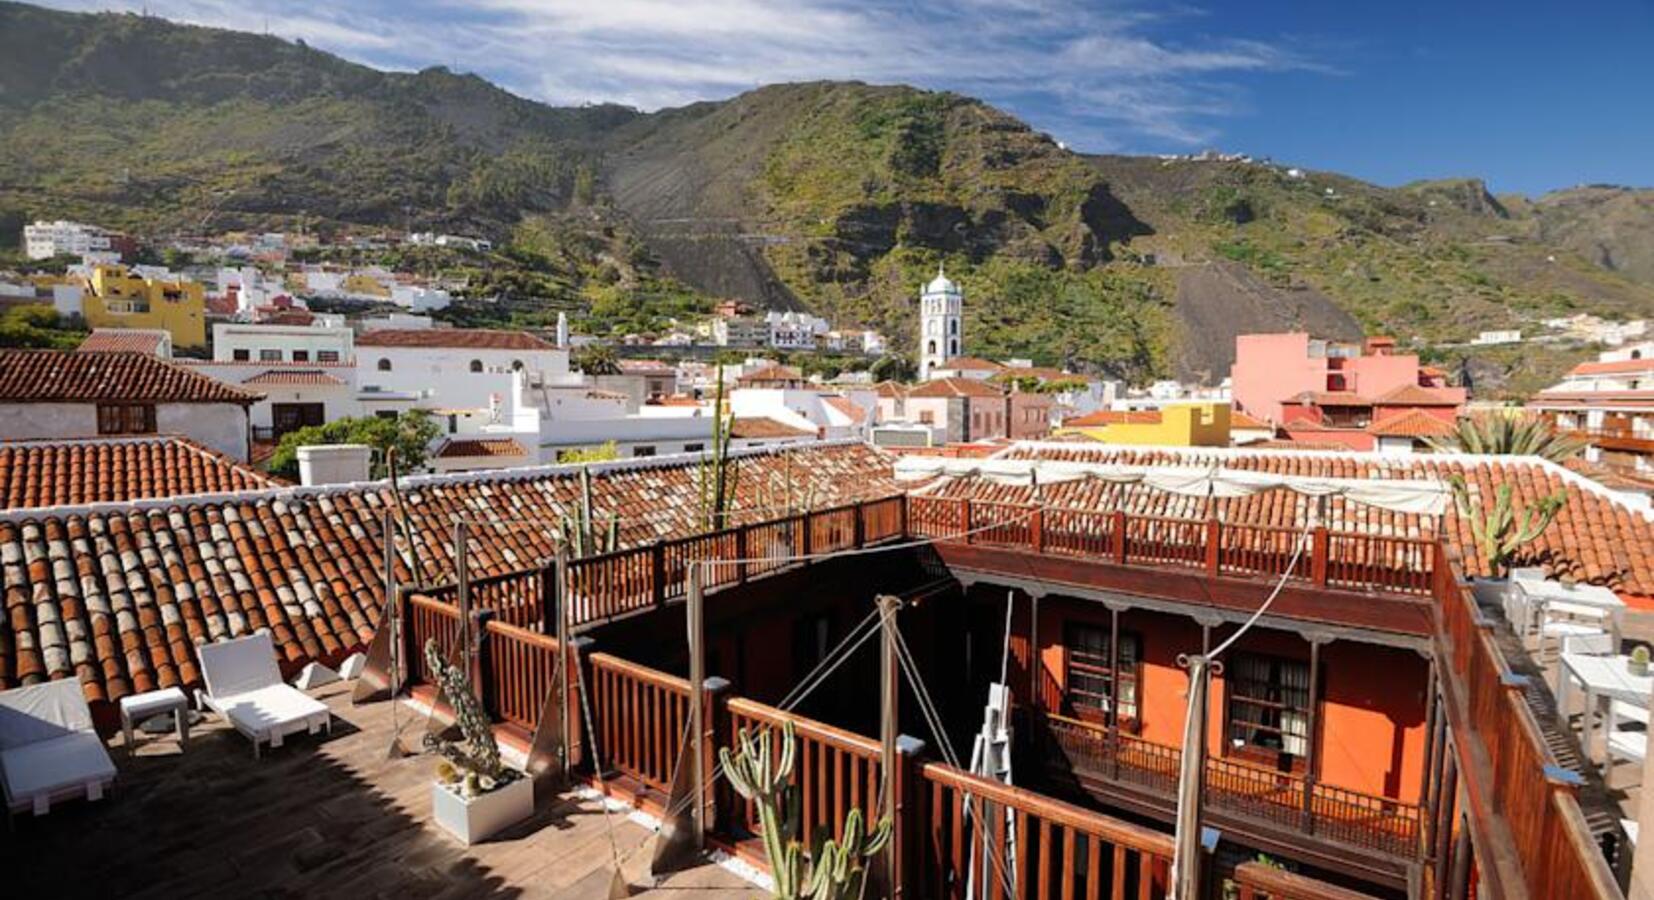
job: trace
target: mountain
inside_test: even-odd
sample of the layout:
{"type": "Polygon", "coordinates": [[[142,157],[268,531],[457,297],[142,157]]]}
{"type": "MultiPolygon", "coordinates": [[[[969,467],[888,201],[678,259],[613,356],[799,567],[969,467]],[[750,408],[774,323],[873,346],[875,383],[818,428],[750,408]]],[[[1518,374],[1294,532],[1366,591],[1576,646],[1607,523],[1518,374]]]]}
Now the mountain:
{"type": "Polygon", "coordinates": [[[989,105],[960,95],[855,83],[774,84],[733,98],[647,114],[619,106],[549,107],[440,68],[414,73],[379,72],[279,38],[176,25],[139,15],[71,14],[0,2],[0,137],[0,238],[29,216],[83,218],[151,233],[273,227],[344,231],[387,226],[485,232],[504,247],[485,259],[405,254],[390,261],[420,269],[458,270],[507,302],[458,310],[469,321],[542,322],[555,307],[575,310],[586,328],[650,331],[673,315],[707,310],[713,297],[737,297],[772,308],[804,308],[911,340],[916,289],[942,263],[967,292],[967,340],[973,354],[1023,356],[1136,378],[1170,374],[1215,380],[1227,371],[1236,332],[1300,326],[1332,337],[1384,331],[1432,345],[1431,358],[1476,372],[1479,387],[1519,389],[1547,378],[1584,352],[1528,354],[1455,347],[1486,327],[1533,327],[1538,319],[1582,310],[1617,317],[1654,315],[1654,192],[1582,187],[1534,198],[1495,197],[1475,178],[1383,188],[1343,176],[1244,160],[1079,155],[989,105]]]}

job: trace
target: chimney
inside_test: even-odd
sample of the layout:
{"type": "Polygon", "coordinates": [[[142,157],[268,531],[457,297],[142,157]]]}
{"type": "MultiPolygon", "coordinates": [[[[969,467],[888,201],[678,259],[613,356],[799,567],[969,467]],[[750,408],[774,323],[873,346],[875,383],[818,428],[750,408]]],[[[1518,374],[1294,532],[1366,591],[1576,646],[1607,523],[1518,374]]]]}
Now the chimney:
{"type": "Polygon", "coordinates": [[[370,473],[371,447],[359,444],[341,444],[337,445],[309,445],[299,447],[297,452],[299,463],[301,483],[306,486],[322,485],[366,481],[370,473]]]}

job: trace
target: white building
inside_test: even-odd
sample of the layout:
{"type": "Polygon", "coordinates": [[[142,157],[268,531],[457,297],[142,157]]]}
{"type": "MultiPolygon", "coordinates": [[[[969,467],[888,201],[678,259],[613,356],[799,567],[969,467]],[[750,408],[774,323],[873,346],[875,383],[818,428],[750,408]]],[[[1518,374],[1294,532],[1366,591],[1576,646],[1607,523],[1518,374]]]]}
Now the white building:
{"type": "Polygon", "coordinates": [[[769,323],[763,319],[748,317],[734,317],[732,318],[719,318],[712,321],[710,328],[712,338],[717,345],[725,347],[754,348],[765,346],[771,339],[771,331],[769,323]]]}
{"type": "Polygon", "coordinates": [[[805,313],[793,311],[782,312],[773,310],[766,313],[765,320],[769,327],[768,344],[778,349],[801,350],[812,350],[816,348],[819,337],[825,337],[830,330],[830,324],[825,319],[805,313]]]}
{"type": "Polygon", "coordinates": [[[451,293],[443,289],[404,284],[396,284],[391,288],[390,301],[395,304],[414,313],[430,312],[446,308],[452,301],[451,293]]]}
{"type": "Polygon", "coordinates": [[[26,256],[32,260],[48,259],[60,255],[80,256],[112,251],[111,234],[102,227],[61,220],[51,222],[37,221],[24,227],[24,242],[26,256]]]}
{"type": "Polygon", "coordinates": [[[1470,343],[1475,346],[1489,346],[1522,343],[1522,332],[1518,330],[1489,330],[1480,332],[1470,343]]]}
{"type": "Polygon", "coordinates": [[[955,283],[948,279],[940,264],[937,277],[928,284],[921,295],[919,374],[921,380],[929,379],[932,368],[940,366],[948,359],[961,356],[962,338],[962,293],[955,283]]]}
{"type": "Polygon", "coordinates": [[[739,388],[730,394],[730,410],[737,419],[769,419],[786,425],[800,432],[810,432],[822,439],[856,438],[866,440],[870,433],[878,406],[877,397],[871,389],[834,393],[808,389],[766,388],[739,388]]]}
{"type": "Polygon", "coordinates": [[[354,333],[347,327],[265,325],[236,323],[216,323],[213,328],[213,359],[219,362],[296,363],[320,363],[327,364],[350,363],[354,358],[354,333]]]}

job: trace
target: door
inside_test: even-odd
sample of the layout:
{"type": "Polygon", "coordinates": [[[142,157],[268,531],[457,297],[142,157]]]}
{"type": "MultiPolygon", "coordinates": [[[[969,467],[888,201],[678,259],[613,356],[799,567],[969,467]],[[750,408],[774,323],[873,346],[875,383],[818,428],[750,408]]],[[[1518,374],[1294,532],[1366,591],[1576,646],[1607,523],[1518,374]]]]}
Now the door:
{"type": "Polygon", "coordinates": [[[274,403],[272,407],[272,419],[274,438],[279,441],[284,434],[308,426],[319,426],[325,423],[324,405],[320,403],[274,403]]]}

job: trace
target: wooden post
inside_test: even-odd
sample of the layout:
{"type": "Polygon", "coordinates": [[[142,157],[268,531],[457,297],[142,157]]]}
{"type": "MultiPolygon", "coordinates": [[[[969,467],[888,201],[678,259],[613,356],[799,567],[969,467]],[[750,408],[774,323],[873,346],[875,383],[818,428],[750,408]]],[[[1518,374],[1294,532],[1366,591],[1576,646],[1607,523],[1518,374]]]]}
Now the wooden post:
{"type": "Polygon", "coordinates": [[[459,521],[454,524],[453,550],[456,572],[457,636],[461,647],[465,649],[469,656],[475,648],[470,644],[468,632],[470,624],[470,582],[468,568],[468,530],[465,521],[459,521]]]}
{"type": "Polygon", "coordinates": [[[737,579],[739,583],[745,583],[748,579],[749,572],[748,553],[748,527],[741,526],[736,529],[734,538],[736,550],[734,555],[742,562],[737,563],[737,579]]]}
{"type": "Polygon", "coordinates": [[[806,512],[800,516],[801,556],[805,557],[804,564],[809,565],[808,558],[812,551],[812,526],[813,514],[806,512]]]}
{"type": "Polygon", "coordinates": [[[1203,864],[1200,822],[1206,757],[1207,704],[1209,681],[1209,662],[1204,655],[1195,655],[1179,660],[1188,666],[1190,676],[1189,703],[1192,711],[1187,720],[1182,746],[1178,787],[1177,816],[1174,835],[1175,850],[1170,897],[1176,900],[1198,900],[1201,896],[1200,874],[1203,864]]]}
{"type": "Polygon", "coordinates": [[[574,682],[572,666],[579,664],[578,651],[570,646],[569,619],[566,601],[567,547],[559,543],[553,563],[553,580],[557,587],[554,596],[556,601],[553,613],[555,617],[555,633],[558,645],[558,677],[560,685],[559,723],[563,753],[562,768],[566,784],[570,778],[578,748],[573,739],[573,722],[578,721],[578,705],[580,700],[570,688],[574,682]]]}
{"type": "Polygon", "coordinates": [[[1221,568],[1220,548],[1221,532],[1221,523],[1215,518],[1209,518],[1206,523],[1205,536],[1205,565],[1208,576],[1215,578],[1219,576],[1221,568]]]}
{"type": "Polygon", "coordinates": [[[1110,617],[1110,691],[1107,739],[1112,775],[1117,780],[1119,775],[1119,683],[1120,679],[1119,662],[1119,608],[1112,605],[1109,607],[1110,617]]]}
{"type": "MultiPolygon", "coordinates": [[[[894,826],[897,822],[898,804],[897,789],[899,760],[897,750],[898,729],[897,725],[899,681],[897,650],[896,613],[901,604],[900,598],[889,595],[880,595],[876,598],[882,631],[880,679],[881,763],[885,786],[881,799],[881,818],[888,818],[894,826]]],[[[900,883],[895,846],[889,846],[884,854],[883,866],[886,884],[893,890],[900,883]]]]}
{"type": "Polygon", "coordinates": [[[490,674],[493,668],[493,661],[487,634],[487,623],[496,617],[496,610],[481,609],[471,612],[471,661],[470,676],[483,710],[491,716],[498,714],[496,688],[490,674]]]}
{"type": "Polygon", "coordinates": [[[560,583],[558,577],[559,570],[554,563],[543,567],[540,571],[541,620],[539,624],[540,633],[546,635],[555,635],[559,633],[557,611],[560,606],[560,583]]]}
{"type": "Polygon", "coordinates": [[[1312,581],[1317,586],[1325,587],[1328,583],[1330,540],[1329,533],[1325,526],[1317,526],[1312,530],[1311,565],[1312,581]]]}
{"type": "Polygon", "coordinates": [[[1029,518],[1030,543],[1034,553],[1043,555],[1044,549],[1043,516],[1043,506],[1035,506],[1029,518]]]}
{"type": "Polygon", "coordinates": [[[659,608],[665,605],[666,597],[665,544],[658,539],[651,547],[651,564],[652,600],[655,607],[659,608]]]}
{"type": "Polygon", "coordinates": [[[972,542],[971,529],[971,523],[972,517],[970,500],[967,498],[960,501],[961,517],[961,523],[960,534],[965,543],[968,544],[972,542]]]}
{"type": "Polygon", "coordinates": [[[865,518],[867,503],[856,503],[851,508],[853,512],[853,546],[858,549],[864,547],[866,543],[865,518]]]}
{"type": "Polygon", "coordinates": [[[1111,523],[1114,562],[1123,566],[1127,560],[1127,544],[1126,517],[1124,512],[1116,509],[1111,516],[1111,523]]]}
{"type": "MultiPolygon", "coordinates": [[[[1044,708],[1043,679],[1044,667],[1042,654],[1039,642],[1039,594],[1030,593],[1030,652],[1029,675],[1029,696],[1032,703],[1044,708]]],[[[1060,710],[1046,710],[1046,712],[1060,712],[1060,710]]]]}
{"type": "Polygon", "coordinates": [[[1426,744],[1419,796],[1423,806],[1419,838],[1420,844],[1419,851],[1421,858],[1428,858],[1433,851],[1432,834],[1437,783],[1439,779],[1441,759],[1443,718],[1439,700],[1438,669],[1432,656],[1429,663],[1428,679],[1426,744]]]}
{"type": "Polygon", "coordinates": [[[702,688],[706,680],[705,663],[703,604],[703,573],[699,561],[688,564],[687,602],[686,615],[688,634],[689,664],[688,721],[692,723],[693,795],[692,814],[694,848],[699,850],[704,848],[706,825],[705,792],[709,774],[706,767],[708,751],[704,727],[705,713],[702,708],[704,696],[702,688]]]}
{"type": "Polygon", "coordinates": [[[911,536],[909,531],[910,515],[910,505],[913,499],[910,495],[902,494],[898,507],[899,523],[898,534],[903,537],[911,536]]]}
{"type": "Polygon", "coordinates": [[[1320,680],[1319,667],[1320,646],[1329,638],[1319,634],[1305,635],[1310,642],[1309,683],[1309,700],[1305,749],[1306,753],[1301,828],[1307,834],[1314,832],[1314,789],[1317,779],[1319,760],[1316,737],[1319,717],[1318,713],[1320,680]]]}
{"type": "Polygon", "coordinates": [[[1439,900],[1444,897],[1448,882],[1450,855],[1450,845],[1453,838],[1452,824],[1456,811],[1456,799],[1458,790],[1456,761],[1450,748],[1445,757],[1445,770],[1442,786],[1438,793],[1438,808],[1435,812],[1438,824],[1435,836],[1436,849],[1434,897],[1439,900]]]}

